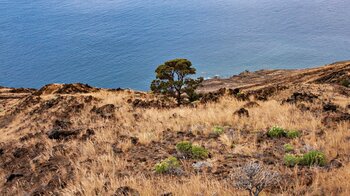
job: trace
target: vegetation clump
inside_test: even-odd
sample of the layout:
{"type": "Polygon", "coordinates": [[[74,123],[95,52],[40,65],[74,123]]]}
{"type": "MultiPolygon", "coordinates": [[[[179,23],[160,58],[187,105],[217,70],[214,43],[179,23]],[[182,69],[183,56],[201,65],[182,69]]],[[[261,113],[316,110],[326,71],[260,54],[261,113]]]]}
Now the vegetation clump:
{"type": "Polygon", "coordinates": [[[292,139],[300,137],[300,132],[296,130],[289,130],[289,131],[282,128],[278,126],[274,126],[268,131],[267,135],[272,138],[277,138],[286,137],[292,139]]]}
{"type": "Polygon", "coordinates": [[[215,126],[213,129],[214,134],[220,135],[224,133],[224,128],[220,126],[215,126]]]}
{"type": "Polygon", "coordinates": [[[285,152],[290,152],[294,150],[294,149],[293,145],[289,144],[285,144],[284,147],[285,152]]]}
{"type": "Polygon", "coordinates": [[[192,143],[188,141],[183,141],[176,144],[176,150],[184,156],[186,157],[190,157],[191,156],[192,148],[192,143]]]}
{"type": "Polygon", "coordinates": [[[296,165],[311,166],[324,166],[326,163],[326,158],[323,152],[313,150],[309,152],[304,154],[305,155],[295,155],[289,154],[285,155],[284,159],[284,163],[288,166],[290,166],[292,167],[296,165]]]}
{"type": "Polygon", "coordinates": [[[287,137],[291,139],[294,139],[300,137],[300,132],[296,130],[291,130],[287,132],[287,137]]]}
{"type": "Polygon", "coordinates": [[[298,155],[286,154],[284,157],[284,164],[290,167],[292,167],[296,165],[299,165],[301,163],[302,157],[298,155]]]}
{"type": "Polygon", "coordinates": [[[193,145],[191,150],[192,156],[192,158],[197,159],[204,159],[208,158],[209,154],[209,152],[204,148],[200,146],[194,145],[193,145]]]}
{"type": "Polygon", "coordinates": [[[274,138],[275,138],[278,137],[276,138],[284,137],[288,134],[287,133],[283,128],[277,126],[273,126],[268,132],[269,133],[267,133],[269,137],[274,138]]]}
{"type": "Polygon", "coordinates": [[[350,87],[350,79],[344,79],[341,81],[341,85],[346,87],[350,87]]]}
{"type": "Polygon", "coordinates": [[[179,142],[176,146],[176,150],[183,156],[187,158],[200,159],[205,159],[209,157],[209,151],[204,148],[200,146],[196,145],[192,145],[192,143],[187,141],[181,141],[183,142],[179,142]]]}
{"type": "Polygon", "coordinates": [[[166,159],[155,165],[155,172],[158,173],[177,173],[177,170],[178,172],[180,168],[180,164],[176,157],[170,157],[166,159]]]}
{"type": "Polygon", "coordinates": [[[316,150],[313,150],[303,155],[302,162],[303,165],[311,166],[313,165],[324,166],[326,163],[326,158],[324,153],[316,150]]]}

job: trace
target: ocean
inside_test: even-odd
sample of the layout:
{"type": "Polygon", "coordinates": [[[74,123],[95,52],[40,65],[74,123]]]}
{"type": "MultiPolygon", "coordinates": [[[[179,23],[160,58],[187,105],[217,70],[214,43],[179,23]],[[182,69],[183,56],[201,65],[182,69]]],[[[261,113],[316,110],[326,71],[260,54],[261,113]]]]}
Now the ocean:
{"type": "Polygon", "coordinates": [[[119,87],[141,90],[149,90],[149,84],[155,76],[154,71],[157,66],[168,60],[176,58],[188,58],[197,69],[197,75],[208,78],[214,76],[228,77],[246,70],[272,69],[277,68],[289,69],[310,67],[350,59],[350,0],[344,0],[231,0],[64,0],[0,0],[0,86],[38,88],[49,83],[69,83],[80,82],[99,87],[115,88],[119,87]]]}

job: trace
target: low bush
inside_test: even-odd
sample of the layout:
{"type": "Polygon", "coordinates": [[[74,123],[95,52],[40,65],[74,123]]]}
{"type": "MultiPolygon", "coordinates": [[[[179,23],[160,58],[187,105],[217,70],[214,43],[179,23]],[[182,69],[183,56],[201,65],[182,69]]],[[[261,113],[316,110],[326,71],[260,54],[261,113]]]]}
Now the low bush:
{"type": "Polygon", "coordinates": [[[192,148],[191,152],[192,154],[192,158],[197,159],[204,159],[208,158],[209,152],[204,148],[200,146],[193,145],[192,148]]]}
{"type": "Polygon", "coordinates": [[[213,128],[213,132],[218,135],[220,135],[224,133],[224,128],[220,126],[216,126],[213,128]]]}
{"type": "Polygon", "coordinates": [[[294,149],[293,145],[289,144],[285,144],[284,147],[285,152],[290,152],[294,150],[294,149]]]}
{"type": "Polygon", "coordinates": [[[278,126],[273,126],[267,133],[268,136],[272,138],[277,138],[286,137],[292,139],[300,137],[301,134],[300,133],[298,130],[289,130],[289,131],[278,126]]]}
{"type": "Polygon", "coordinates": [[[313,150],[301,156],[299,155],[286,154],[284,157],[284,161],[285,165],[290,166],[292,167],[296,165],[311,166],[324,166],[326,163],[326,159],[325,154],[319,151],[313,150]]]}
{"type": "Polygon", "coordinates": [[[296,165],[299,165],[301,163],[302,157],[297,155],[287,154],[284,157],[284,164],[288,166],[292,167],[296,165]]]}
{"type": "Polygon", "coordinates": [[[176,144],[176,150],[183,156],[187,158],[201,159],[205,159],[208,158],[209,154],[209,152],[204,148],[200,146],[194,145],[192,145],[192,143],[188,141],[183,141],[176,144]]]}
{"type": "Polygon", "coordinates": [[[300,137],[300,132],[296,130],[291,130],[287,132],[286,136],[291,139],[297,138],[300,137]]]}
{"type": "Polygon", "coordinates": [[[285,137],[287,133],[283,128],[276,126],[273,127],[269,130],[267,134],[269,135],[267,136],[274,138],[279,137],[277,138],[284,137],[285,137]]]}
{"type": "Polygon", "coordinates": [[[341,85],[346,87],[350,87],[350,79],[344,79],[340,82],[341,84],[341,85]]]}
{"type": "Polygon", "coordinates": [[[178,160],[174,157],[170,157],[166,159],[155,165],[155,172],[158,173],[173,173],[180,169],[180,164],[178,160]]]}
{"type": "Polygon", "coordinates": [[[176,150],[183,155],[188,157],[189,156],[190,156],[192,152],[191,153],[192,147],[192,143],[188,141],[183,141],[176,144],[176,150]]]}
{"type": "Polygon", "coordinates": [[[274,171],[267,170],[267,169],[258,163],[251,162],[238,170],[235,171],[233,175],[235,182],[236,187],[240,189],[244,189],[248,191],[250,196],[258,196],[265,188],[277,186],[278,185],[280,180],[281,180],[281,176],[278,172],[274,171]]]}
{"type": "Polygon", "coordinates": [[[309,152],[305,154],[304,153],[301,163],[303,165],[311,166],[313,165],[324,166],[326,163],[326,159],[324,153],[319,151],[313,150],[309,152]]]}

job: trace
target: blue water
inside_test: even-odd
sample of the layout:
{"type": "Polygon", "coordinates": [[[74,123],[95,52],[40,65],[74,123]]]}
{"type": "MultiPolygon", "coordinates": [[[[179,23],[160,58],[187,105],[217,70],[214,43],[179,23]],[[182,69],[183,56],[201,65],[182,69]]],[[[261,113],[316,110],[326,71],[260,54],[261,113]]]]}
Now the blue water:
{"type": "Polygon", "coordinates": [[[62,83],[81,82],[100,87],[118,87],[148,90],[150,81],[154,78],[154,69],[164,61],[179,57],[190,59],[198,71],[198,75],[208,77],[216,75],[229,76],[247,69],[252,70],[267,68],[301,68],[329,63],[336,61],[350,59],[350,0],[172,0],[0,0],[0,85],[18,87],[39,87],[48,83],[62,83]]]}

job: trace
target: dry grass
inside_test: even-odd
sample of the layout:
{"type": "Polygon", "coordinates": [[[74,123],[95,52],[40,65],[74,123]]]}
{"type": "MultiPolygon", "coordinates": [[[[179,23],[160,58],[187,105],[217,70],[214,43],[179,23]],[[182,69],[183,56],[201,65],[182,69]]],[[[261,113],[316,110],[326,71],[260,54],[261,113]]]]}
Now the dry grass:
{"type": "MultiPolygon", "coordinates": [[[[63,195],[111,195],[118,187],[127,185],[140,191],[142,195],[159,195],[166,192],[172,192],[176,195],[243,195],[247,193],[234,189],[231,179],[221,180],[204,175],[192,175],[184,177],[175,177],[144,174],[144,171],[133,171],[132,165],[122,156],[115,156],[111,144],[117,143],[117,147],[126,152],[134,147],[130,140],[119,141],[117,136],[124,135],[137,137],[142,145],[148,145],[153,141],[162,141],[164,131],[174,132],[181,131],[209,135],[215,125],[231,127],[232,133],[224,132],[215,143],[224,145],[229,149],[234,144],[233,153],[252,156],[271,145],[266,143],[258,147],[252,135],[261,132],[265,132],[271,127],[277,125],[287,129],[294,129],[302,131],[302,137],[291,141],[296,148],[301,148],[307,144],[326,153],[329,161],[338,156],[345,163],[342,168],[328,171],[316,168],[312,171],[316,173],[313,184],[309,187],[305,186],[303,177],[296,175],[297,170],[287,168],[281,164],[277,166],[278,170],[295,175],[295,180],[289,182],[289,188],[278,190],[284,195],[299,193],[310,195],[334,194],[349,195],[350,191],[349,179],[350,175],[349,154],[350,150],[349,139],[349,123],[338,124],[335,128],[330,129],[323,126],[320,118],[309,112],[302,112],[293,105],[282,105],[278,102],[273,100],[257,103],[261,106],[248,109],[250,116],[241,118],[232,114],[246,103],[228,97],[224,98],[217,103],[211,103],[193,108],[187,107],[168,109],[136,109],[126,103],[126,100],[133,96],[130,92],[113,92],[103,91],[99,93],[87,94],[83,96],[91,95],[101,100],[97,105],[113,104],[117,106],[114,119],[97,119],[93,117],[90,111],[93,106],[89,106],[80,114],[71,118],[74,127],[94,128],[96,134],[93,139],[83,142],[76,140],[69,141],[65,143],[74,153],[68,155],[74,164],[76,169],[74,182],[69,182],[68,186],[62,190],[63,195]],[[319,130],[324,130],[324,135],[319,136],[319,130]]],[[[28,118],[25,111],[20,116],[26,117],[27,121],[23,122],[19,119],[12,122],[11,126],[3,130],[1,142],[8,142],[14,139],[25,135],[32,130],[25,129],[21,132],[15,132],[15,126],[29,124],[32,117],[28,118]]],[[[51,148],[59,142],[45,139],[47,148],[51,148]]],[[[50,129],[44,124],[38,127],[43,130],[50,129]]],[[[5,177],[5,172],[0,171],[0,178],[5,177]]],[[[34,144],[36,140],[31,140],[26,145],[34,144]]],[[[207,141],[196,141],[200,144],[207,141]]]]}

